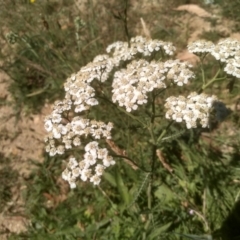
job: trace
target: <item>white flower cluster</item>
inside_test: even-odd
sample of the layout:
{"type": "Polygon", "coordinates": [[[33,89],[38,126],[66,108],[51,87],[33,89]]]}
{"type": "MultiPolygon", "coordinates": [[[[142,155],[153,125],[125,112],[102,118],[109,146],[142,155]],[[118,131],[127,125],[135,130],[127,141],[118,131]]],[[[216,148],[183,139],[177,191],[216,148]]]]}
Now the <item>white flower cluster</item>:
{"type": "Polygon", "coordinates": [[[82,140],[84,140],[89,136],[95,139],[99,139],[103,138],[110,139],[111,137],[111,130],[113,127],[112,123],[105,124],[104,122],[100,122],[93,120],[85,119],[81,117],[77,116],[72,119],[72,121],[65,124],[63,124],[64,120],[59,113],[54,112],[45,119],[45,128],[49,133],[45,138],[45,142],[47,143],[46,148],[46,152],[49,152],[50,156],[53,156],[57,154],[64,154],[65,150],[73,148],[81,145],[82,140]]]}
{"type": "Polygon", "coordinates": [[[209,127],[209,119],[211,111],[214,105],[214,103],[218,101],[216,96],[209,96],[203,93],[199,95],[195,92],[192,92],[187,98],[183,96],[176,97],[172,96],[166,99],[165,107],[168,109],[165,116],[167,119],[171,119],[177,122],[181,122],[185,121],[187,129],[198,127],[197,126],[198,121],[203,128],[209,127]]]}
{"type": "MultiPolygon", "coordinates": [[[[113,68],[119,66],[122,61],[134,60],[134,58],[148,56],[160,50],[168,55],[172,55],[175,49],[172,44],[157,40],[150,40],[139,36],[131,39],[131,44],[124,42],[115,42],[106,49],[107,54],[100,55],[94,58],[94,60],[83,67],[75,74],[68,78],[64,86],[66,94],[64,100],[55,103],[51,114],[45,118],[45,128],[48,133],[45,138],[46,146],[46,151],[52,156],[59,154],[63,154],[68,150],[79,147],[83,154],[84,159],[79,162],[80,166],[73,164],[64,171],[63,178],[69,182],[71,187],[74,187],[77,177],[84,181],[88,180],[96,184],[100,183],[101,172],[106,168],[115,163],[109,155],[107,149],[98,148],[97,142],[91,140],[107,139],[111,139],[111,131],[113,127],[112,123],[106,123],[89,119],[84,117],[91,108],[99,103],[95,95],[95,90],[90,84],[95,80],[102,82],[108,80],[113,68]],[[87,148],[94,145],[96,150],[90,152],[87,148]],[[90,155],[92,155],[92,162],[88,162],[90,155]],[[80,112],[81,116],[77,116],[80,112]],[[83,161],[85,165],[83,166],[83,161]]],[[[155,75],[150,82],[146,83],[148,90],[154,83],[154,88],[158,87],[162,84],[160,81],[156,84],[154,80],[157,78],[157,72],[153,69],[155,75]]],[[[139,103],[144,102],[145,98],[144,94],[138,97],[139,103]]],[[[74,162],[73,157],[69,162],[74,162]]]]}
{"type": "Polygon", "coordinates": [[[116,42],[109,46],[106,51],[109,53],[111,52],[110,56],[106,54],[97,56],[93,61],[82,67],[78,73],[74,74],[68,79],[64,85],[66,93],[66,99],[71,99],[72,103],[75,106],[73,110],[77,113],[87,110],[92,106],[99,104],[95,96],[95,89],[90,86],[91,82],[95,79],[102,82],[106,81],[109,77],[110,73],[114,67],[119,66],[120,62],[134,59],[138,53],[144,56],[149,56],[154,52],[162,50],[168,55],[172,55],[175,49],[171,43],[165,42],[158,40],[148,40],[145,38],[139,36],[131,39],[131,44],[130,48],[126,42],[116,42]]]}
{"type": "Polygon", "coordinates": [[[167,54],[168,55],[173,55],[176,49],[170,42],[164,42],[160,40],[153,40],[151,39],[149,40],[141,36],[137,36],[137,37],[131,39],[130,42],[130,47],[128,43],[119,41],[114,43],[110,45],[106,48],[107,53],[112,53],[112,55],[115,61],[117,66],[122,59],[124,61],[131,60],[138,54],[142,54],[144,56],[150,56],[155,52],[157,52],[161,50],[167,54]]]}
{"type": "Polygon", "coordinates": [[[196,40],[198,41],[193,42],[188,45],[188,48],[189,52],[194,53],[209,53],[213,50],[214,46],[214,44],[210,41],[200,40],[196,40]]]}
{"type": "Polygon", "coordinates": [[[93,80],[96,79],[103,82],[107,80],[112,69],[113,69],[114,65],[111,58],[107,55],[99,55],[92,62],[87,64],[86,66],[82,67],[78,73],[74,74],[69,78],[67,80],[64,86],[66,93],[65,98],[72,102],[74,112],[77,113],[82,112],[89,109],[93,106],[98,105],[98,101],[95,97],[95,89],[90,85],[93,80]]]}
{"type": "Polygon", "coordinates": [[[142,60],[134,61],[128,64],[126,69],[122,69],[115,72],[112,85],[113,88],[112,93],[113,91],[112,99],[114,103],[117,101],[120,107],[124,106],[128,112],[130,112],[137,109],[139,105],[145,104],[147,101],[147,93],[153,91],[153,89],[157,89],[166,88],[167,80],[169,80],[179,86],[183,86],[183,85],[188,83],[189,79],[194,78],[194,73],[187,68],[192,66],[186,63],[176,60],[169,60],[165,62],[158,62],[154,61],[150,62],[140,59],[142,60]]]}
{"type": "Polygon", "coordinates": [[[213,49],[211,52],[211,53],[216,59],[221,61],[222,62],[227,62],[228,59],[236,57],[235,56],[237,52],[238,57],[240,53],[240,42],[237,40],[232,39],[228,38],[230,39],[225,39],[218,42],[218,43],[213,49]]]}
{"type": "Polygon", "coordinates": [[[228,38],[220,41],[216,45],[211,42],[202,40],[197,41],[192,43],[188,45],[188,49],[190,52],[198,54],[199,53],[210,53],[215,59],[220,61],[226,64],[224,71],[230,75],[240,78],[240,41],[228,38]]]}
{"type": "Polygon", "coordinates": [[[83,181],[87,181],[88,180],[94,184],[94,185],[98,185],[100,183],[102,174],[104,173],[105,169],[115,164],[115,162],[112,157],[108,155],[108,150],[105,148],[99,148],[98,143],[99,142],[93,141],[88,143],[85,147],[85,153],[82,160],[77,162],[76,158],[72,157],[69,160],[67,167],[63,172],[62,174],[62,178],[67,181],[70,185],[71,188],[75,188],[77,179],[79,178],[83,181]]]}
{"type": "MultiPolygon", "coordinates": [[[[113,124],[111,123],[106,124],[103,122],[93,120],[85,119],[79,116],[72,118],[72,120],[66,123],[66,119],[63,118],[55,109],[52,114],[45,118],[45,129],[50,133],[45,137],[46,145],[46,152],[49,152],[50,156],[53,156],[57,154],[64,154],[65,151],[74,147],[77,147],[85,143],[88,136],[92,138],[97,140],[102,138],[111,139],[111,129],[113,128],[113,124]]],[[[106,148],[99,148],[97,141],[92,141],[85,145],[83,159],[79,162],[79,166],[72,164],[74,158],[70,158],[68,166],[64,171],[62,175],[63,179],[69,182],[71,188],[76,187],[76,181],[79,176],[82,181],[89,181],[95,184],[100,184],[101,176],[104,170],[114,164],[115,164],[111,156],[109,156],[106,148]],[[93,174],[94,168],[95,170],[95,174],[93,174]]]]}
{"type": "MultiPolygon", "coordinates": [[[[83,142],[84,146],[85,145],[89,137],[96,140],[101,139],[111,139],[111,129],[113,128],[113,124],[110,122],[106,124],[100,121],[92,120],[79,116],[71,117],[67,117],[70,111],[73,107],[73,104],[76,105],[75,112],[80,112],[88,108],[83,106],[89,104],[89,99],[91,99],[91,87],[87,86],[84,93],[83,88],[82,95],[80,93],[78,98],[82,98],[82,102],[76,98],[75,99],[72,93],[72,98],[70,98],[71,94],[67,93],[65,99],[61,102],[60,100],[54,104],[53,112],[45,118],[45,128],[48,134],[45,138],[46,146],[46,152],[49,152],[49,156],[53,156],[57,154],[64,154],[66,150],[81,146],[83,142]],[[88,93],[90,97],[86,97],[87,93],[88,93]],[[79,101],[79,105],[77,105],[76,101],[79,101]]],[[[68,178],[63,178],[69,182],[71,187],[75,187],[74,183],[76,180],[76,170],[74,174],[69,172],[68,178]]],[[[96,174],[90,177],[89,180],[96,184],[100,181],[100,175],[95,176],[96,174]]],[[[92,164],[88,166],[88,172],[92,171],[95,166],[92,164]]],[[[106,148],[105,153],[105,159],[109,158],[106,148]]],[[[95,151],[100,154],[101,150],[99,149],[95,151]]],[[[111,165],[106,165],[102,168],[104,169],[111,165]]],[[[86,151],[84,157],[88,152],[90,151],[86,151]]],[[[114,164],[113,160],[110,164],[114,164]]]]}

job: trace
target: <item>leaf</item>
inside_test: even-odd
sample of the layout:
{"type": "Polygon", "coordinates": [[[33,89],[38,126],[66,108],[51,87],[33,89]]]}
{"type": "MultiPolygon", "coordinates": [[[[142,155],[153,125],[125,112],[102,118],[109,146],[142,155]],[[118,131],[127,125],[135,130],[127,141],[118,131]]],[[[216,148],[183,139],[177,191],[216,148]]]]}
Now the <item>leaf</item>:
{"type": "Polygon", "coordinates": [[[124,183],[120,172],[119,169],[116,169],[116,181],[118,189],[119,192],[122,200],[123,200],[124,204],[128,205],[130,201],[128,200],[130,199],[128,190],[124,183]]]}
{"type": "Polygon", "coordinates": [[[173,193],[171,189],[167,186],[164,184],[162,184],[162,185],[158,187],[159,188],[155,191],[154,195],[158,198],[163,201],[163,200],[168,202],[172,200],[173,198],[173,193]]]}
{"type": "Polygon", "coordinates": [[[106,179],[113,187],[116,187],[117,185],[115,177],[110,173],[108,172],[104,172],[103,176],[105,180],[106,179]]]}
{"type": "Polygon", "coordinates": [[[168,223],[162,226],[157,228],[150,234],[149,239],[153,239],[163,233],[167,231],[168,229],[172,224],[172,222],[168,223]]]}
{"type": "Polygon", "coordinates": [[[176,234],[189,239],[196,240],[212,240],[212,236],[210,235],[202,235],[188,234],[180,234],[176,233],[176,234]]]}
{"type": "Polygon", "coordinates": [[[46,90],[46,88],[42,88],[44,89],[37,90],[33,92],[26,95],[27,97],[31,97],[44,93],[46,90]]]}

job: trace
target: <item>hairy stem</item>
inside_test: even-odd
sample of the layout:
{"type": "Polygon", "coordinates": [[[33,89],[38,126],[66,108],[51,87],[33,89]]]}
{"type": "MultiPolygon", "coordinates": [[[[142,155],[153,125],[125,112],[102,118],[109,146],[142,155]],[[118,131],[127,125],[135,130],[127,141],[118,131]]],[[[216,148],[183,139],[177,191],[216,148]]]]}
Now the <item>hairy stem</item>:
{"type": "Polygon", "coordinates": [[[125,32],[127,37],[129,47],[130,45],[130,37],[128,27],[128,18],[127,20],[128,15],[127,10],[128,12],[128,0],[125,0],[124,15],[123,19],[125,32]]]}
{"type": "Polygon", "coordinates": [[[202,90],[203,90],[207,88],[208,86],[217,81],[223,80],[227,78],[223,77],[221,78],[217,78],[217,77],[221,71],[221,69],[219,69],[217,73],[215,75],[208,83],[204,84],[203,83],[202,90]]]}

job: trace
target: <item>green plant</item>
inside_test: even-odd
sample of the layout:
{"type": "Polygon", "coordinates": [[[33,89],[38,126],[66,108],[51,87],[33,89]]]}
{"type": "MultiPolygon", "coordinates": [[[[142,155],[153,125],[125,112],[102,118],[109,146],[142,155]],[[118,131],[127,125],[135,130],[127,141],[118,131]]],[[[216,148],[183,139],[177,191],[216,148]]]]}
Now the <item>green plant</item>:
{"type": "MultiPolygon", "coordinates": [[[[168,55],[172,56],[175,49],[171,43],[148,39],[138,36],[128,42],[117,42],[107,47],[106,54],[97,56],[77,73],[68,78],[64,86],[66,93],[64,101],[55,102],[53,113],[45,118],[45,129],[49,132],[45,139],[47,152],[52,156],[71,152],[74,156],[70,157],[68,164],[61,177],[68,182],[71,188],[76,188],[78,180],[91,182],[95,185],[99,185],[102,177],[107,179],[119,192],[121,201],[116,204],[111,195],[103,192],[112,209],[119,215],[118,225],[124,215],[125,222],[127,215],[124,211],[128,211],[131,221],[137,221],[137,226],[124,227],[127,239],[156,239],[161,236],[167,239],[175,239],[178,233],[193,238],[205,234],[201,239],[212,239],[215,231],[221,228],[223,222],[236,198],[236,184],[229,194],[223,190],[227,183],[232,181],[232,174],[233,168],[226,169],[225,166],[235,164],[221,155],[218,151],[208,147],[201,142],[201,127],[214,129],[219,121],[224,120],[230,111],[214,96],[210,96],[204,92],[213,84],[220,81],[226,81],[229,74],[236,79],[240,77],[238,64],[240,45],[238,41],[229,39],[223,40],[216,45],[208,41],[196,41],[188,46],[189,51],[199,55],[202,85],[198,92],[193,92],[186,97],[182,96],[175,97],[177,88],[189,84],[195,76],[189,64],[175,60],[167,60],[168,55]],[[220,61],[219,68],[212,77],[205,74],[204,63],[208,54],[220,61]],[[128,178],[135,176],[133,169],[143,177],[126,183],[125,172],[130,171],[128,178]],[[116,164],[122,166],[115,169],[115,176],[108,173],[107,168],[116,164]],[[193,131],[179,131],[184,125],[193,131]],[[138,216],[143,216],[138,221],[133,218],[135,211],[138,216]],[[216,201],[222,195],[224,199],[215,205],[216,201]],[[222,214],[218,215],[216,207],[221,208],[222,214]],[[162,114],[164,105],[167,110],[166,114],[162,114]],[[127,164],[123,169],[121,161],[127,164]],[[166,123],[164,116],[171,121],[166,123]],[[142,230],[137,230],[140,225],[142,230]],[[165,218],[159,218],[160,214],[165,218]],[[199,149],[204,150],[198,153],[199,149]]],[[[122,233],[113,239],[125,238],[120,225],[117,230],[122,233]]],[[[115,223],[104,218],[103,222],[113,227],[115,223]]],[[[99,240],[101,234],[99,230],[96,234],[99,240]]],[[[87,227],[85,237],[89,236],[87,227]]]]}

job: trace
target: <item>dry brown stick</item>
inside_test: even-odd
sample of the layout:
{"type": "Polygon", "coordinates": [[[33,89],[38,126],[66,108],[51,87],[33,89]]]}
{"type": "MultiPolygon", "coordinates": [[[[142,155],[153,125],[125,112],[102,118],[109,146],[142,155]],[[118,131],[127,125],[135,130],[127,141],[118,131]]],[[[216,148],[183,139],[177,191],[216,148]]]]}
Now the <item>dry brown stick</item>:
{"type": "Polygon", "coordinates": [[[41,65],[37,64],[30,60],[25,57],[21,56],[18,57],[22,60],[28,65],[39,71],[49,75],[52,76],[54,75],[49,71],[43,68],[41,65]]]}
{"type": "Polygon", "coordinates": [[[158,148],[158,150],[156,150],[156,153],[160,161],[165,169],[171,173],[173,172],[173,170],[170,165],[166,162],[164,157],[162,151],[161,152],[158,148]]]}
{"type": "Polygon", "coordinates": [[[123,160],[135,170],[139,169],[139,168],[136,164],[129,160],[125,150],[119,148],[115,143],[115,142],[109,139],[106,140],[106,141],[109,146],[113,152],[115,152],[117,155],[122,156],[123,160]],[[125,157],[127,158],[124,158],[125,157]]]}
{"type": "Polygon", "coordinates": [[[143,32],[146,38],[149,40],[151,39],[151,35],[149,29],[146,24],[143,18],[140,18],[141,23],[143,30],[143,32]]]}

